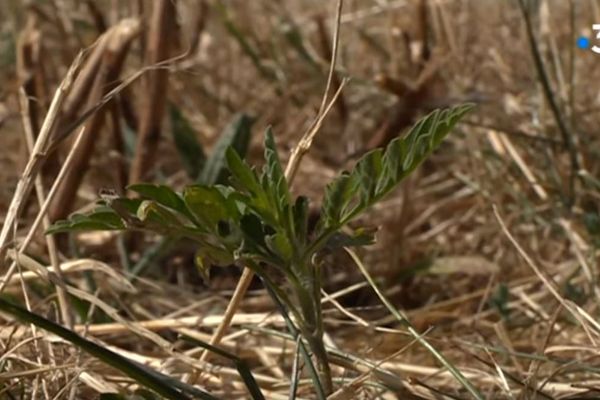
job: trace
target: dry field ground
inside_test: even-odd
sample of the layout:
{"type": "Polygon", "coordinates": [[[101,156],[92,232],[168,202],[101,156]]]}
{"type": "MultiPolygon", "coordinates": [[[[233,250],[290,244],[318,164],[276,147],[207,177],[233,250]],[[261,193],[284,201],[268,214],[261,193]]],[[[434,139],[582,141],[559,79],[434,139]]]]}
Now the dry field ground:
{"type": "Polygon", "coordinates": [[[3,0],[0,13],[0,398],[13,399],[471,399],[600,399],[600,287],[598,282],[600,234],[600,57],[591,47],[600,44],[592,25],[600,22],[600,3],[592,0],[105,0],[3,0]],[[271,282],[284,294],[294,288],[275,267],[254,279],[238,265],[202,269],[193,264],[199,247],[188,240],[150,233],[91,230],[45,235],[48,226],[75,213],[89,213],[100,198],[107,202],[126,193],[128,184],[146,182],[166,185],[179,192],[193,182],[216,183],[226,175],[224,148],[231,142],[251,165],[263,165],[263,132],[271,125],[281,162],[297,166],[290,192],[311,198],[309,222],[318,219],[325,186],[368,151],[384,147],[432,110],[475,104],[427,160],[388,195],[349,224],[353,227],[377,228],[375,243],[347,252],[340,248],[320,257],[316,275],[322,276],[311,305],[321,304],[326,371],[314,341],[305,342],[315,356],[302,356],[302,322],[294,315],[293,322],[262,283],[271,282]],[[315,134],[309,151],[298,161],[289,159],[309,131],[315,134]],[[299,336],[290,324],[300,325],[299,336]]]}

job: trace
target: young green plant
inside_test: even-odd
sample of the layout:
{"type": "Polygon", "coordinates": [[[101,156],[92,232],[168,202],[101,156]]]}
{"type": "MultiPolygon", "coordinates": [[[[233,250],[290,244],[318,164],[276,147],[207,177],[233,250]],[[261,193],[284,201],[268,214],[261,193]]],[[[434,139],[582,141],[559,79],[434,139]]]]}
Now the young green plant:
{"type": "Polygon", "coordinates": [[[278,155],[272,131],[267,128],[264,145],[265,164],[260,172],[246,163],[232,147],[227,150],[226,157],[232,184],[190,185],[178,194],[167,186],[147,184],[132,185],[130,190],[139,194],[141,198],[118,198],[104,201],[97,209],[87,215],[74,215],[68,220],[58,222],[50,228],[49,233],[84,230],[132,230],[149,231],[174,238],[189,238],[198,244],[196,263],[203,272],[211,265],[244,265],[252,269],[289,313],[316,360],[319,384],[327,395],[333,391],[331,372],[323,339],[324,329],[320,297],[321,289],[321,253],[345,247],[360,246],[373,242],[372,232],[361,228],[342,232],[342,228],[388,194],[434,150],[460,119],[472,108],[470,104],[443,110],[436,110],[422,119],[403,137],[394,139],[385,149],[376,149],[364,155],[350,172],[344,172],[328,185],[324,193],[319,220],[313,233],[308,230],[309,200],[302,196],[293,199],[278,155]],[[284,290],[279,283],[281,276],[289,290],[284,290]]]}

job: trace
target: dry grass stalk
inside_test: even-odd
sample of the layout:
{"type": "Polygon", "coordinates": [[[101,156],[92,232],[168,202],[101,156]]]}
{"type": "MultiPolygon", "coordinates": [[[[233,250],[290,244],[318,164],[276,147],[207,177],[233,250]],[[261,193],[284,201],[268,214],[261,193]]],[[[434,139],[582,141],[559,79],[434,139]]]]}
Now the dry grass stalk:
{"type": "MultiPolygon", "coordinates": [[[[85,271],[91,271],[104,274],[109,279],[115,282],[115,283],[120,289],[131,292],[134,291],[132,284],[117,271],[107,264],[91,259],[79,259],[72,261],[64,262],[59,264],[58,268],[52,265],[48,267],[49,273],[73,274],[85,271]],[[56,271],[60,268],[60,272],[56,271]]],[[[32,281],[38,279],[39,275],[32,271],[26,271],[17,276],[10,277],[12,278],[6,281],[9,288],[10,287],[21,283],[21,280],[26,281],[32,281]]]]}
{"type": "Polygon", "coordinates": [[[39,122],[47,101],[47,92],[46,88],[47,80],[43,60],[44,55],[42,50],[41,33],[37,26],[37,19],[34,14],[29,14],[27,23],[25,29],[20,33],[17,48],[17,74],[19,78],[19,82],[28,97],[29,120],[31,121],[33,132],[39,132],[39,122]]]}
{"type": "MultiPolygon", "coordinates": [[[[80,126],[89,118],[115,98],[118,95],[125,91],[131,84],[150,71],[166,68],[173,63],[185,57],[185,54],[164,61],[157,64],[141,68],[127,77],[121,82],[115,81],[116,86],[105,95],[96,103],[85,110],[82,114],[75,117],[73,121],[65,121],[66,126],[61,126],[57,131],[53,133],[51,142],[49,145],[48,154],[52,154],[62,143],[66,139],[80,126]]],[[[124,117],[128,122],[132,110],[127,110],[128,102],[121,99],[124,117]]]]}
{"type": "MultiPolygon", "coordinates": [[[[80,333],[85,333],[95,336],[128,335],[133,327],[137,330],[141,331],[143,330],[156,332],[167,329],[193,328],[200,326],[208,328],[213,327],[218,327],[223,321],[223,317],[218,315],[204,316],[194,316],[178,318],[165,318],[152,320],[133,322],[121,322],[98,324],[78,324],[73,327],[74,331],[80,333]]],[[[277,326],[283,326],[284,320],[280,316],[263,313],[237,313],[229,323],[237,326],[244,325],[257,324],[277,326]]],[[[12,332],[7,331],[0,334],[0,339],[19,338],[26,336],[28,334],[27,329],[23,329],[12,332]]]]}
{"type": "Polygon", "coordinates": [[[77,77],[75,85],[65,100],[61,111],[60,118],[61,122],[60,126],[56,128],[56,132],[65,125],[69,123],[76,118],[77,113],[81,111],[82,104],[86,104],[86,99],[92,90],[93,86],[99,71],[108,41],[108,35],[104,34],[97,39],[93,45],[88,48],[85,62],[80,72],[77,77]]]}
{"type": "MultiPolygon", "coordinates": [[[[32,119],[32,115],[29,109],[29,102],[25,90],[20,90],[19,95],[21,106],[21,112],[22,122],[26,138],[27,147],[30,154],[33,154],[33,149],[35,141],[34,136],[34,131],[32,119]]],[[[57,292],[62,319],[67,326],[72,327],[73,323],[69,301],[64,290],[60,287],[57,287],[57,292]]],[[[52,267],[54,268],[58,277],[61,282],[65,281],[61,271],[59,267],[58,252],[54,237],[50,236],[46,236],[46,241],[52,267]]],[[[39,207],[42,208],[46,198],[44,186],[41,175],[39,173],[35,178],[35,189],[39,207]]],[[[47,215],[44,215],[43,225],[46,230],[49,227],[51,222],[47,215]]]]}
{"type": "MultiPolygon", "coordinates": [[[[184,317],[168,316],[158,319],[144,320],[132,322],[134,326],[152,331],[158,331],[171,328],[176,329],[199,327],[219,327],[223,325],[232,326],[253,325],[266,326],[264,325],[283,326],[284,321],[281,316],[266,312],[260,313],[241,313],[237,312],[229,321],[225,321],[226,312],[222,315],[190,316],[184,317]]],[[[125,292],[136,294],[134,286],[121,275],[110,267],[94,260],[78,260],[59,265],[62,273],[74,274],[85,271],[93,271],[101,274],[111,279],[111,284],[116,285],[125,292]]],[[[114,323],[90,324],[75,325],[74,330],[78,332],[86,332],[95,336],[126,334],[130,331],[129,325],[121,322],[114,323]]],[[[29,271],[24,272],[17,277],[13,276],[8,282],[9,286],[19,284],[21,280],[30,281],[39,278],[40,274],[35,272],[39,267],[29,256],[19,256],[25,267],[30,267],[29,271]]],[[[322,303],[334,303],[335,299],[347,295],[352,292],[349,287],[323,298],[322,303]]],[[[0,331],[0,339],[7,339],[11,337],[20,338],[27,334],[27,329],[14,332],[5,331],[5,337],[0,331]]],[[[397,334],[401,334],[401,331],[380,326],[371,326],[376,331],[397,334]]],[[[49,273],[56,272],[56,268],[48,267],[49,273]]],[[[207,340],[207,335],[195,334],[201,336],[201,340],[207,340]]],[[[351,289],[361,288],[364,284],[360,284],[351,289]]],[[[226,342],[234,338],[222,339],[226,342]]]]}
{"type": "MultiPolygon", "coordinates": [[[[141,96],[143,113],[140,118],[135,157],[133,161],[129,177],[129,183],[136,183],[147,180],[152,176],[151,170],[156,156],[157,147],[160,139],[161,125],[166,106],[167,96],[166,97],[169,71],[165,69],[157,69],[149,72],[144,81],[144,92],[141,96]]],[[[153,12],[148,35],[145,59],[147,65],[157,64],[169,58],[171,48],[170,43],[174,40],[175,24],[175,0],[158,0],[153,5],[153,12]]]]}
{"type": "Polygon", "coordinates": [[[10,233],[15,227],[15,223],[26,200],[33,186],[35,177],[44,161],[50,139],[50,133],[56,121],[60,107],[73,82],[76,73],[80,65],[82,58],[80,54],[72,64],[66,76],[57,89],[43,124],[38,135],[31,155],[23,173],[22,174],[14,194],[0,234],[0,259],[3,259],[9,242],[10,233]]]}
{"type": "MultiPolygon", "coordinates": [[[[31,126],[31,130],[34,138],[39,131],[41,119],[47,108],[48,97],[46,64],[44,60],[47,56],[44,52],[42,42],[42,33],[38,26],[38,17],[33,13],[29,12],[27,15],[27,22],[25,27],[19,36],[17,47],[17,75],[19,80],[19,84],[25,92],[27,103],[27,118],[31,126]]],[[[54,176],[58,168],[58,161],[55,156],[49,155],[43,166],[43,174],[45,181],[54,176]]],[[[24,160],[28,159],[30,150],[24,145],[24,160]]],[[[20,107],[22,113],[25,106],[22,103],[20,107]]]]}
{"type": "MultiPolygon", "coordinates": [[[[58,187],[59,183],[66,172],[70,167],[71,161],[76,153],[83,136],[85,129],[84,127],[80,132],[58,176],[40,208],[36,218],[29,229],[28,234],[20,245],[18,253],[22,255],[30,243],[47,213],[49,207],[58,187]]],[[[44,268],[34,268],[33,271],[39,276],[43,277],[47,280],[64,289],[64,282],[56,277],[60,272],[55,274],[51,271],[44,268]]],[[[0,294],[11,280],[18,264],[15,259],[8,269],[0,283],[0,294]]]]}
{"type": "Polygon", "coordinates": [[[189,49],[188,52],[191,55],[196,54],[198,47],[208,19],[208,14],[209,8],[207,4],[206,0],[200,0],[197,4],[193,4],[192,10],[188,10],[195,12],[196,19],[193,21],[193,25],[188,46],[189,49]]]}
{"type": "Polygon", "coordinates": [[[494,214],[504,233],[515,247],[521,256],[545,285],[548,290],[563,307],[580,323],[582,328],[586,331],[590,340],[594,346],[597,345],[597,339],[600,338],[600,327],[594,319],[590,317],[588,313],[576,305],[571,301],[567,300],[560,292],[555,281],[547,273],[540,269],[511,234],[495,206],[494,207],[494,214]]]}
{"type": "MultiPolygon", "coordinates": [[[[254,276],[253,271],[246,267],[243,270],[235,290],[224,312],[224,317],[215,331],[209,342],[212,345],[218,345],[228,329],[231,325],[232,321],[236,314],[246,292],[254,276]]],[[[200,358],[201,361],[206,361],[210,353],[208,351],[204,351],[200,358]]]]}
{"type": "Polygon", "coordinates": [[[548,195],[545,189],[541,186],[533,173],[521,156],[518,151],[506,135],[500,135],[500,139],[508,153],[521,170],[536,193],[541,200],[548,200],[548,195]]]}
{"type": "Polygon", "coordinates": [[[126,160],[126,156],[125,145],[123,137],[123,131],[124,127],[122,123],[122,109],[121,105],[124,98],[120,98],[108,104],[109,118],[110,118],[111,142],[112,148],[109,152],[109,155],[112,159],[115,166],[113,173],[116,191],[123,194],[127,185],[128,175],[126,160]]]}
{"type": "MultiPolygon", "coordinates": [[[[103,311],[113,319],[128,327],[130,331],[154,343],[159,347],[168,351],[170,347],[169,342],[157,334],[143,327],[126,320],[119,315],[119,311],[105,302],[101,300],[94,295],[72,286],[62,284],[61,286],[70,294],[78,298],[89,302],[103,311]]],[[[46,268],[33,259],[21,253],[12,252],[12,256],[15,262],[25,267],[29,270],[38,272],[45,280],[57,284],[57,280],[50,274],[46,268]]]]}
{"type": "MultiPolygon", "coordinates": [[[[98,66],[92,63],[87,71],[95,70],[93,87],[87,101],[90,106],[99,103],[106,94],[117,85],[120,73],[131,42],[139,34],[141,26],[139,21],[134,19],[122,20],[118,25],[109,30],[100,40],[103,45],[97,47],[94,51],[102,51],[98,66]]],[[[77,191],[88,168],[91,157],[103,127],[105,115],[105,109],[99,109],[90,119],[81,147],[75,157],[72,168],[67,174],[62,182],[50,211],[50,219],[55,221],[66,217],[72,208],[77,191]]],[[[87,73],[82,77],[83,81],[88,79],[87,73]]]]}
{"type": "MultiPolygon", "coordinates": [[[[331,47],[331,36],[325,23],[325,19],[323,15],[316,15],[315,20],[317,27],[318,37],[323,59],[330,62],[333,58],[333,51],[331,47]]],[[[337,101],[335,103],[340,121],[341,126],[339,136],[340,138],[344,137],[344,133],[348,122],[349,114],[347,102],[343,94],[340,94],[337,101]]],[[[338,71],[334,70],[331,80],[331,89],[334,93],[339,91],[342,84],[343,78],[340,78],[340,74],[338,71]]]]}

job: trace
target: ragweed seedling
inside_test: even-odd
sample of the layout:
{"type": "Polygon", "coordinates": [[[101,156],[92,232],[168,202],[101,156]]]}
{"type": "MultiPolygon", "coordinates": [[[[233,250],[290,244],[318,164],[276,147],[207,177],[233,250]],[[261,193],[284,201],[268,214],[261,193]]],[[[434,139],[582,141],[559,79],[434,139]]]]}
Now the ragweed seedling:
{"type": "Polygon", "coordinates": [[[268,129],[265,136],[264,147],[265,164],[260,172],[246,163],[232,147],[227,150],[226,158],[231,180],[231,185],[190,185],[178,194],[167,186],[147,184],[132,185],[129,189],[141,195],[140,199],[118,198],[107,201],[91,213],[84,215],[74,215],[68,220],[58,222],[49,229],[49,233],[83,230],[136,230],[149,231],[170,237],[191,239],[198,244],[196,262],[201,271],[212,265],[245,265],[252,269],[292,315],[317,362],[320,383],[327,394],[333,390],[327,354],[323,341],[324,331],[321,308],[321,274],[318,254],[325,250],[369,244],[373,239],[371,233],[358,229],[349,234],[341,232],[342,228],[389,193],[433,151],[471,106],[464,105],[442,111],[436,110],[418,122],[405,137],[393,139],[385,149],[377,149],[364,155],[350,172],[344,172],[328,185],[324,193],[319,220],[315,232],[308,233],[308,199],[302,196],[293,199],[278,155],[272,131],[268,129]],[[288,287],[284,290],[274,279],[274,273],[284,276],[288,287]]]}

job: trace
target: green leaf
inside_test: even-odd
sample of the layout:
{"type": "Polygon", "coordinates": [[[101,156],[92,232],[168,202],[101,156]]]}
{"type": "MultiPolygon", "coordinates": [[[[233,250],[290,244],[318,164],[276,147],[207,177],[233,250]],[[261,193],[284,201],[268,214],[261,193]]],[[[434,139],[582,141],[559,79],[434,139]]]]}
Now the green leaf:
{"type": "Polygon", "coordinates": [[[272,228],[263,224],[258,216],[254,214],[246,214],[241,218],[239,227],[243,235],[243,244],[236,254],[237,257],[251,257],[255,255],[265,259],[272,259],[272,253],[269,249],[266,242],[266,237],[272,235],[275,233],[272,228]]]}
{"type": "Polygon", "coordinates": [[[194,260],[196,266],[203,279],[208,283],[210,275],[209,274],[210,266],[214,265],[219,266],[225,266],[233,264],[235,261],[231,252],[223,248],[222,248],[205,244],[199,247],[195,255],[194,260]]]}
{"type": "Polygon", "coordinates": [[[249,146],[251,135],[251,128],[254,122],[253,118],[245,114],[237,114],[229,125],[224,130],[216,144],[201,173],[198,177],[198,183],[208,185],[212,185],[216,183],[224,183],[228,175],[226,160],[226,153],[228,148],[233,148],[239,155],[244,156],[247,152],[249,146]]]}
{"type": "Polygon", "coordinates": [[[377,189],[379,193],[388,193],[400,181],[416,168],[429,154],[439,146],[447,134],[451,131],[461,118],[474,107],[470,103],[441,111],[437,110],[420,120],[411,130],[406,137],[394,139],[388,146],[383,157],[385,175],[377,189]]]}
{"type": "Polygon", "coordinates": [[[190,395],[201,399],[216,400],[217,398],[204,391],[185,384],[143,365],[128,359],[78,335],[78,334],[21,307],[6,301],[0,298],[0,310],[26,323],[35,325],[64,339],[103,362],[118,370],[134,380],[139,384],[151,389],[165,398],[175,400],[191,399],[190,395]]]}
{"type": "Polygon", "coordinates": [[[374,202],[375,198],[379,194],[377,190],[377,186],[382,176],[383,165],[382,158],[382,152],[379,148],[370,152],[361,159],[357,164],[352,174],[355,175],[353,181],[358,183],[358,192],[360,200],[358,205],[366,207],[374,202]]]}
{"type": "Polygon", "coordinates": [[[260,182],[254,170],[247,165],[233,148],[229,148],[226,153],[228,165],[236,185],[246,196],[242,195],[238,196],[239,200],[263,218],[266,223],[273,226],[277,224],[277,219],[271,202],[269,196],[260,182]]]}
{"type": "Polygon", "coordinates": [[[165,185],[153,184],[147,184],[134,184],[129,186],[128,189],[140,194],[144,198],[155,201],[161,205],[186,215],[187,211],[185,204],[181,196],[174,191],[169,187],[165,185]]]}
{"type": "Polygon", "coordinates": [[[138,198],[132,199],[124,197],[119,197],[119,198],[108,200],[101,200],[99,204],[105,204],[107,208],[111,209],[124,219],[126,220],[132,216],[136,214],[138,208],[143,200],[138,198]]]}
{"type": "Polygon", "coordinates": [[[472,105],[463,105],[441,111],[437,109],[419,121],[406,136],[392,140],[383,153],[380,149],[369,152],[358,161],[353,171],[348,174],[344,173],[327,186],[322,207],[322,220],[320,224],[320,232],[333,232],[340,228],[366,209],[374,204],[390,192],[434,150],[438,147],[442,140],[463,116],[472,109],[472,105]]]}
{"type": "Polygon", "coordinates": [[[107,208],[112,210],[122,219],[126,226],[138,226],[139,220],[137,217],[137,211],[143,200],[139,199],[130,199],[123,197],[120,198],[102,200],[99,202],[105,204],[107,208]]]}
{"type": "Polygon", "coordinates": [[[146,200],[141,203],[136,214],[141,223],[140,227],[142,227],[150,230],[161,231],[169,231],[183,229],[184,227],[183,223],[177,215],[168,209],[153,201],[146,200]]]}
{"type": "Polygon", "coordinates": [[[285,212],[290,203],[290,195],[288,186],[277,150],[272,130],[269,126],[266,131],[264,145],[264,155],[266,163],[263,174],[263,187],[271,198],[271,204],[278,212],[281,222],[288,220],[285,212]]]}
{"type": "Polygon", "coordinates": [[[308,228],[309,206],[309,202],[307,198],[303,196],[299,196],[296,201],[292,208],[294,234],[297,241],[299,245],[303,247],[306,243],[308,236],[308,228]]]}
{"type": "Polygon", "coordinates": [[[235,203],[223,194],[224,193],[215,186],[193,185],[184,189],[183,198],[189,212],[202,224],[215,234],[219,234],[219,223],[232,221],[237,222],[240,217],[238,209],[235,203]]]}
{"type": "Polygon", "coordinates": [[[121,217],[112,210],[106,207],[101,207],[88,215],[78,214],[74,214],[67,220],[60,220],[51,225],[47,230],[45,234],[51,234],[78,231],[121,230],[126,229],[126,227],[121,217]]]}
{"type": "Polygon", "coordinates": [[[184,167],[189,177],[193,179],[197,179],[206,161],[206,157],[201,145],[196,136],[195,132],[189,123],[175,105],[170,104],[170,118],[173,137],[176,149],[177,149],[184,167]]]}
{"type": "Polygon", "coordinates": [[[265,240],[268,248],[284,262],[287,265],[293,257],[293,250],[292,246],[287,237],[284,233],[279,232],[274,235],[268,236],[265,240]]]}
{"type": "Polygon", "coordinates": [[[322,208],[322,220],[326,226],[335,226],[342,218],[342,213],[349,203],[354,193],[355,184],[355,177],[345,172],[340,175],[340,176],[326,186],[324,201],[322,208]]]}
{"type": "Polygon", "coordinates": [[[229,147],[226,152],[226,157],[229,169],[237,184],[243,189],[253,196],[258,196],[264,193],[263,189],[259,182],[256,174],[241,158],[235,149],[229,147]]]}

